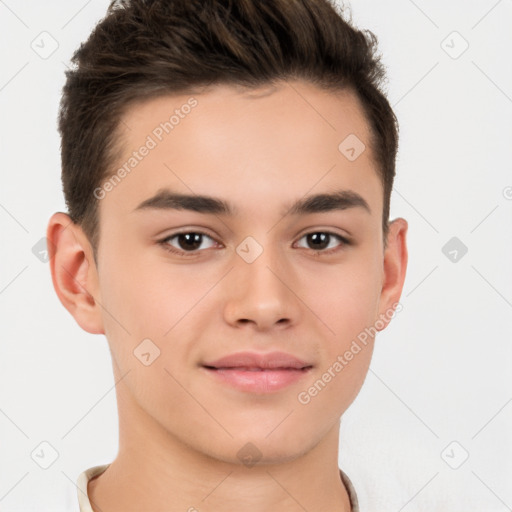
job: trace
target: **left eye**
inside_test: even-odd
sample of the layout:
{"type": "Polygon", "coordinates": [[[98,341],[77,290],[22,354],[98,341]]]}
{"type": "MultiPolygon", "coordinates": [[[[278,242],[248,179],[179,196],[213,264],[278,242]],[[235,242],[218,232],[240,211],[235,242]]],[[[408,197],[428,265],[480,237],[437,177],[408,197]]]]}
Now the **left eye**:
{"type": "Polygon", "coordinates": [[[336,238],[343,243],[340,245],[349,245],[349,240],[335,233],[319,231],[320,232],[312,232],[304,235],[301,239],[306,238],[308,243],[313,244],[313,250],[320,250],[327,253],[334,252],[330,250],[328,252],[324,249],[332,249],[332,247],[329,247],[329,241],[332,241],[332,238],[336,238]]]}
{"type": "MultiPolygon", "coordinates": [[[[191,256],[197,253],[202,244],[204,236],[214,242],[209,246],[211,247],[218,243],[214,241],[212,237],[202,232],[184,232],[168,236],[159,242],[164,248],[170,252],[185,256],[191,256]],[[179,246],[177,247],[171,243],[175,238],[179,246]]],[[[314,247],[308,247],[314,251],[319,251],[327,254],[340,250],[334,246],[334,251],[331,242],[333,237],[340,242],[339,247],[350,245],[350,240],[335,233],[324,231],[317,231],[305,234],[298,240],[306,239],[306,243],[310,244],[314,247]]]]}

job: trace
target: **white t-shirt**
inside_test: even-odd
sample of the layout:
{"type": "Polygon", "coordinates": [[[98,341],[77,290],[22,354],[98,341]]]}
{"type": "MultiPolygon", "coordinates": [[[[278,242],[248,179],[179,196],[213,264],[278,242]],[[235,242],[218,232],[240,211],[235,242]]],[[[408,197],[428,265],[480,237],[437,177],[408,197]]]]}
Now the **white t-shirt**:
{"type": "MultiPolygon", "coordinates": [[[[90,503],[87,490],[89,481],[94,477],[99,475],[105,471],[109,466],[110,464],[102,465],[89,468],[80,474],[77,481],[79,509],[80,512],[94,512],[90,503]]],[[[357,496],[352,483],[346,474],[340,469],[340,475],[349,495],[352,512],[360,512],[357,496]]]]}

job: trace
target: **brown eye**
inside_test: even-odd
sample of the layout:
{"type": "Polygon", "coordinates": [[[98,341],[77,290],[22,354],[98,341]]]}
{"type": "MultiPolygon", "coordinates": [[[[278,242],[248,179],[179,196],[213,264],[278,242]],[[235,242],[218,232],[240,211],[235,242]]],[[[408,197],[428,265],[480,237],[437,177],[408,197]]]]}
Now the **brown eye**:
{"type": "Polygon", "coordinates": [[[182,234],[176,235],[177,241],[180,249],[189,250],[194,250],[198,249],[201,245],[203,235],[199,233],[186,233],[182,234]]]}
{"type": "MultiPolygon", "coordinates": [[[[212,240],[213,242],[210,247],[216,244],[210,236],[205,233],[193,231],[195,232],[187,232],[177,233],[169,236],[159,242],[165,249],[173,253],[180,254],[187,256],[189,252],[193,255],[199,252],[199,250],[203,244],[205,238],[212,240]],[[174,240],[174,244],[170,242],[174,240]]],[[[209,247],[203,247],[204,250],[209,247]]]]}
{"type": "Polygon", "coordinates": [[[335,252],[341,247],[350,244],[349,240],[335,233],[323,231],[319,231],[306,234],[301,239],[306,239],[307,248],[317,251],[328,253],[335,252]],[[341,243],[336,246],[335,242],[336,238],[341,243]]]}

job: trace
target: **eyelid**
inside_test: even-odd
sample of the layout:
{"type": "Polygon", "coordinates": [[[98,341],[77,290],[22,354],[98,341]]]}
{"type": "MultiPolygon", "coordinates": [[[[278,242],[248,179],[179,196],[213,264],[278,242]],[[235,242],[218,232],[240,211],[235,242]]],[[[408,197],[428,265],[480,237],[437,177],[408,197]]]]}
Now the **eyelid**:
{"type": "Polygon", "coordinates": [[[328,227],[321,227],[317,228],[308,228],[299,233],[297,237],[299,239],[309,234],[316,233],[327,233],[339,237],[343,239],[348,243],[352,243],[352,236],[347,231],[340,228],[328,227]],[[341,230],[341,232],[335,231],[337,230],[341,230]]]}

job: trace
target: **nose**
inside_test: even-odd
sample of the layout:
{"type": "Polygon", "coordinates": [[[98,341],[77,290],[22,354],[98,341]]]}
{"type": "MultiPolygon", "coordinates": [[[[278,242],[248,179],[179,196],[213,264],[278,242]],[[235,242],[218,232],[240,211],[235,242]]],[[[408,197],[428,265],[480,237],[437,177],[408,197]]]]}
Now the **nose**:
{"type": "Polygon", "coordinates": [[[301,302],[299,298],[299,281],[290,265],[286,265],[283,257],[278,257],[275,251],[266,248],[255,260],[250,263],[237,255],[235,257],[235,267],[230,274],[227,287],[224,313],[225,319],[231,326],[239,327],[251,326],[255,331],[265,331],[273,328],[286,329],[298,322],[301,312],[301,302]]]}

